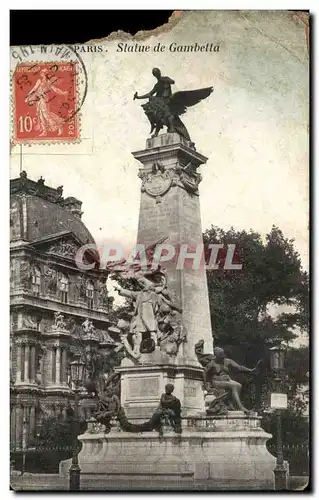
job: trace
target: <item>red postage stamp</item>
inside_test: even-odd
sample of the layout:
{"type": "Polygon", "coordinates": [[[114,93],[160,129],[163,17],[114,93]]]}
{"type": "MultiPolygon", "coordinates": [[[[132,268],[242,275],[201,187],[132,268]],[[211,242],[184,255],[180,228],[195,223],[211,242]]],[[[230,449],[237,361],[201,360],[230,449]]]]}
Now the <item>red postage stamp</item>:
{"type": "Polygon", "coordinates": [[[38,62],[20,64],[16,67],[13,77],[14,109],[14,139],[18,142],[66,142],[73,142],[79,139],[79,120],[78,116],[79,106],[77,95],[77,63],[63,62],[38,62]]]}

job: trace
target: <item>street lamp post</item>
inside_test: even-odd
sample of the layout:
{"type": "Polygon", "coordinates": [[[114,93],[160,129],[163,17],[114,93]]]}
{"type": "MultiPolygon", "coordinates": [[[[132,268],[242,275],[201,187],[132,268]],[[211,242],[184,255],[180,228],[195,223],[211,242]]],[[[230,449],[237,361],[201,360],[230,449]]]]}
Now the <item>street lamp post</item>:
{"type": "Polygon", "coordinates": [[[84,363],[80,360],[76,360],[71,363],[71,380],[74,384],[74,413],[75,421],[74,432],[73,449],[72,462],[69,471],[69,491],[80,491],[80,474],[81,470],[79,466],[78,459],[78,454],[77,437],[79,433],[79,398],[80,388],[83,382],[84,367],[84,363]]]}
{"type": "Polygon", "coordinates": [[[282,392],[282,378],[284,374],[285,348],[281,345],[270,348],[270,356],[271,368],[275,373],[275,380],[274,378],[276,392],[271,394],[271,406],[276,412],[276,466],[274,470],[275,480],[275,490],[287,490],[287,472],[284,465],[281,420],[281,411],[287,407],[287,395],[282,392]]]}

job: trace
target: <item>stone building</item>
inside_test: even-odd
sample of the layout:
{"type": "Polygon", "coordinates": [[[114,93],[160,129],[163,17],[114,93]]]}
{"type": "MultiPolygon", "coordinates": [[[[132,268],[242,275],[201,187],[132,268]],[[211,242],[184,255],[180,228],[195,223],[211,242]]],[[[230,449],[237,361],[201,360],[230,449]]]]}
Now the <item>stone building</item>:
{"type": "MultiPolygon", "coordinates": [[[[84,254],[85,261],[95,265],[85,271],[76,264],[75,255],[79,248],[94,241],[81,219],[81,202],[73,197],[64,198],[62,185],[55,189],[45,185],[45,181],[41,178],[36,182],[29,179],[23,171],[19,177],[10,181],[10,330],[11,448],[21,448],[23,425],[28,439],[35,436],[44,418],[63,415],[68,404],[74,400],[70,377],[70,364],[80,347],[85,350],[100,349],[106,354],[118,344],[116,329],[112,329],[108,316],[111,304],[106,288],[107,271],[99,268],[97,252],[90,250],[84,254]]],[[[84,390],[82,395],[86,403],[80,405],[81,416],[88,418],[94,402],[84,390]]]]}

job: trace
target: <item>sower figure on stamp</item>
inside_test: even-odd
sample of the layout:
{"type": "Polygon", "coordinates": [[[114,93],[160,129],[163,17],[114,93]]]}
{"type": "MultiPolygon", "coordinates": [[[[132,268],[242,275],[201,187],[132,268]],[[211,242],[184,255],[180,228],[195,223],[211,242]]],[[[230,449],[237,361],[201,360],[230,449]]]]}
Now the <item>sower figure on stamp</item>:
{"type": "Polygon", "coordinates": [[[36,126],[36,130],[40,130],[39,136],[46,136],[48,131],[58,131],[58,135],[62,134],[63,126],[65,122],[62,118],[55,113],[49,110],[49,101],[50,103],[49,93],[54,93],[67,96],[69,91],[63,91],[54,84],[56,78],[48,75],[49,70],[45,68],[40,71],[40,76],[33,87],[26,96],[25,101],[30,106],[36,104],[36,113],[38,122],[36,126]]]}

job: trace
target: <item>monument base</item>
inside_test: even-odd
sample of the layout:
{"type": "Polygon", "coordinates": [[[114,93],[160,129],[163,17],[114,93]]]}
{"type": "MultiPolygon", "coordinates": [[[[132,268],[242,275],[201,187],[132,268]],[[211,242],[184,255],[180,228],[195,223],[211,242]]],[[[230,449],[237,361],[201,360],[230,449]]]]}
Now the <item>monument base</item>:
{"type": "MultiPolygon", "coordinates": [[[[108,435],[103,432],[93,433],[93,424],[89,424],[88,432],[78,437],[83,445],[79,458],[82,479],[90,481],[90,489],[94,489],[94,482],[105,485],[105,490],[110,485],[118,484],[118,488],[135,489],[152,489],[164,490],[169,488],[187,490],[203,489],[216,490],[273,490],[275,459],[266,449],[266,441],[272,437],[260,428],[260,417],[248,417],[240,412],[231,412],[224,417],[184,419],[183,433],[178,435],[165,428],[162,438],[155,432],[135,434],[120,431],[116,427],[108,435]]],[[[72,460],[67,460],[60,463],[60,475],[66,477],[72,460]]]]}
{"type": "Polygon", "coordinates": [[[138,423],[149,419],[159,404],[160,397],[165,391],[165,385],[168,383],[174,383],[174,395],[179,398],[183,409],[183,417],[189,417],[195,415],[202,411],[204,407],[204,395],[202,389],[203,381],[202,376],[203,371],[202,367],[183,359],[179,358],[179,364],[175,359],[165,355],[157,349],[154,353],[148,354],[142,354],[137,365],[127,358],[123,359],[120,367],[116,368],[116,371],[121,374],[121,404],[125,411],[127,418],[133,423],[138,423]]]}

